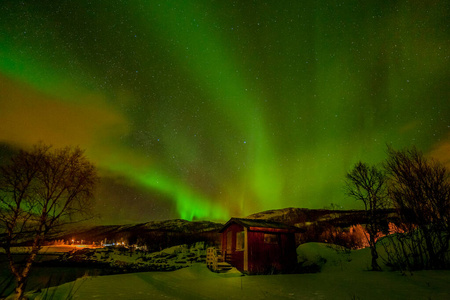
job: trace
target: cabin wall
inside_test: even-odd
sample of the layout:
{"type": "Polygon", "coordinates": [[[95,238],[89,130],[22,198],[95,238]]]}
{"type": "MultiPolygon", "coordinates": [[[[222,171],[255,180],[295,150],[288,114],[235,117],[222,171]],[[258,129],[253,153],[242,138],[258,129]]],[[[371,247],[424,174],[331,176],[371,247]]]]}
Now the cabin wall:
{"type": "Polygon", "coordinates": [[[224,259],[238,269],[238,270],[243,271],[244,265],[244,250],[236,250],[236,234],[239,232],[244,231],[244,227],[238,224],[232,224],[222,232],[222,252],[224,259]],[[231,239],[229,239],[229,231],[231,234],[231,239]],[[231,241],[231,247],[229,246],[231,241]]]}
{"type": "Polygon", "coordinates": [[[254,231],[248,231],[248,272],[256,274],[261,273],[269,273],[274,271],[289,272],[295,265],[297,261],[295,245],[295,233],[277,233],[272,231],[268,232],[254,231]],[[264,241],[264,234],[272,234],[276,236],[276,242],[268,243],[264,241]]]}

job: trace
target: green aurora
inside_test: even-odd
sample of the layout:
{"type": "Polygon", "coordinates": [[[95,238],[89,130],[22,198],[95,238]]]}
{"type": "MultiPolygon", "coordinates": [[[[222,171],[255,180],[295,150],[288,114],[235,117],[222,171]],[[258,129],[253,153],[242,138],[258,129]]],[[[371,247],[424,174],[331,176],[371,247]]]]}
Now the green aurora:
{"type": "Polygon", "coordinates": [[[421,2],[387,1],[118,1],[8,1],[1,2],[0,26],[0,154],[41,141],[57,146],[79,145],[98,166],[103,179],[97,195],[97,209],[105,223],[139,222],[171,218],[225,220],[231,216],[243,216],[263,210],[290,207],[322,208],[333,203],[346,208],[359,208],[357,203],[345,196],[342,188],[345,173],[359,160],[379,164],[385,157],[386,143],[398,148],[414,145],[450,166],[450,30],[448,22],[450,7],[446,1],[421,2]]]}

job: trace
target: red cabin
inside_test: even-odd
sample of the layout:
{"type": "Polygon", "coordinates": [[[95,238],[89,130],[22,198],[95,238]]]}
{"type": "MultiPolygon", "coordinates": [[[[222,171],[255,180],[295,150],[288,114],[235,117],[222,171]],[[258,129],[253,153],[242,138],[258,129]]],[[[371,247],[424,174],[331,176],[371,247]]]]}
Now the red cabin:
{"type": "Polygon", "coordinates": [[[298,232],[298,228],[281,223],[263,220],[255,219],[231,218],[220,231],[222,240],[222,252],[226,261],[242,272],[253,274],[259,274],[272,273],[273,271],[282,272],[289,272],[294,268],[297,262],[295,239],[295,233],[298,232]]]}

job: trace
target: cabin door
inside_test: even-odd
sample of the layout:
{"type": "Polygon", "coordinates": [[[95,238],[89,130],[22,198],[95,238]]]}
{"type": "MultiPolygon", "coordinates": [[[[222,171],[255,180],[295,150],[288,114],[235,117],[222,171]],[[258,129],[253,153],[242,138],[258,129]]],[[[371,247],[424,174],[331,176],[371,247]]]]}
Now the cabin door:
{"type": "Polygon", "coordinates": [[[227,232],[227,244],[226,251],[229,253],[231,253],[232,249],[232,232],[231,230],[227,232]]]}

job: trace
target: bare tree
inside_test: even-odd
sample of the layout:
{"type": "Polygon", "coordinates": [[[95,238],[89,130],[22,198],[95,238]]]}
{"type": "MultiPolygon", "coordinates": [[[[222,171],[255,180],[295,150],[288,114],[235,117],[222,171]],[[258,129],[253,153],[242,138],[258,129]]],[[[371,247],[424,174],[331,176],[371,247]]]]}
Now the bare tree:
{"type": "Polygon", "coordinates": [[[365,209],[368,221],[366,229],[368,234],[367,238],[371,252],[372,259],[371,266],[372,270],[379,271],[381,269],[377,262],[378,254],[376,247],[376,240],[377,236],[382,230],[381,222],[382,217],[381,210],[386,207],[387,198],[386,193],[385,176],[382,171],[378,170],[375,166],[370,166],[359,161],[350,172],[346,174],[347,181],[346,179],[347,194],[355,199],[363,202],[365,209]]]}
{"type": "Polygon", "coordinates": [[[84,214],[89,212],[93,202],[93,190],[98,179],[94,165],[87,160],[83,151],[78,148],[53,149],[49,146],[38,144],[29,151],[19,151],[17,155],[13,156],[9,164],[0,168],[0,222],[3,233],[0,245],[5,249],[9,262],[9,266],[17,282],[15,291],[17,299],[22,299],[25,285],[33,263],[46,237],[60,226],[74,221],[75,215],[84,214]],[[15,262],[11,250],[13,246],[29,240],[31,246],[25,262],[21,264],[15,262]]]}
{"type": "Polygon", "coordinates": [[[394,206],[397,210],[403,224],[407,226],[408,234],[400,240],[403,244],[396,248],[406,249],[405,254],[409,255],[413,261],[405,258],[404,263],[408,268],[426,268],[439,269],[448,266],[448,255],[450,236],[450,228],[449,224],[450,210],[450,176],[448,170],[439,162],[426,158],[416,147],[399,151],[388,147],[388,158],[385,164],[388,176],[389,195],[393,202],[394,206]]]}

